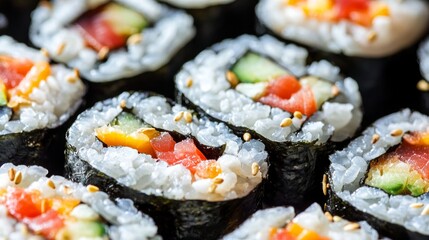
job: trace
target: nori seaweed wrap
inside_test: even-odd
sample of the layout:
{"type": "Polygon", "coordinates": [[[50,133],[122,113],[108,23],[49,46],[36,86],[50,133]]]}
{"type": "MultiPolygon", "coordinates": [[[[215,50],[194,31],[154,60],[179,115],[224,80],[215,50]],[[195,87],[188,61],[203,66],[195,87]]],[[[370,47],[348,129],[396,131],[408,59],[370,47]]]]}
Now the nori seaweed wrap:
{"type": "Polygon", "coordinates": [[[311,1],[305,0],[299,1],[261,0],[258,5],[256,10],[258,18],[262,24],[261,29],[266,27],[276,35],[286,40],[298,43],[311,48],[312,56],[317,59],[329,59],[339,66],[345,74],[354,78],[359,84],[362,95],[365,114],[363,125],[367,126],[380,117],[403,108],[409,107],[417,101],[418,95],[415,87],[418,70],[415,63],[417,44],[428,28],[429,22],[429,6],[427,1],[417,0],[406,0],[402,1],[384,0],[341,1],[337,0],[311,1]],[[409,97],[401,98],[396,97],[405,94],[409,97]]]}
{"type": "Polygon", "coordinates": [[[117,199],[113,202],[106,193],[99,191],[97,187],[92,185],[85,186],[70,181],[60,176],[45,177],[49,172],[42,167],[34,166],[18,166],[8,163],[0,166],[0,220],[1,224],[0,237],[6,239],[30,239],[34,240],[43,239],[111,239],[115,240],[160,239],[157,235],[157,228],[152,219],[138,211],[133,205],[132,201],[128,199],[117,199]]]}
{"type": "Polygon", "coordinates": [[[94,184],[115,197],[126,197],[132,199],[138,208],[153,217],[159,228],[162,236],[169,239],[214,239],[230,231],[258,209],[262,194],[262,183],[267,173],[267,154],[262,143],[256,140],[243,141],[232,133],[224,124],[211,122],[198,116],[191,111],[160,96],[146,93],[125,93],[117,97],[100,102],[80,115],[67,133],[67,154],[66,175],[72,179],[87,184],[94,184]]]}
{"type": "Polygon", "coordinates": [[[318,204],[314,203],[304,211],[296,215],[293,207],[278,207],[260,210],[254,214],[232,233],[222,238],[225,240],[269,240],[292,239],[318,239],[341,240],[378,240],[378,234],[368,223],[364,222],[357,223],[348,221],[337,216],[333,216],[328,212],[324,213],[318,204]]]}
{"type": "Polygon", "coordinates": [[[76,110],[80,105],[86,90],[84,85],[80,79],[77,71],[69,69],[61,65],[51,65],[48,58],[41,52],[16,42],[11,37],[1,36],[0,42],[0,164],[11,162],[15,164],[34,164],[41,165],[55,172],[62,172],[63,166],[63,157],[55,156],[53,152],[59,152],[52,148],[51,142],[56,140],[60,133],[60,128],[76,110]]]}
{"type": "Polygon", "coordinates": [[[420,71],[422,78],[421,80],[417,82],[417,88],[419,92],[420,99],[419,100],[419,104],[418,106],[420,110],[426,114],[429,114],[429,39],[426,39],[420,46],[418,50],[419,63],[420,71]]]}
{"type": "Polygon", "coordinates": [[[330,156],[331,164],[328,176],[329,181],[324,181],[324,188],[328,190],[329,198],[327,205],[329,211],[340,216],[345,216],[354,220],[365,220],[382,234],[395,239],[427,239],[429,235],[429,201],[428,197],[429,183],[427,168],[429,147],[428,143],[429,135],[429,117],[419,113],[406,109],[377,120],[373,125],[365,130],[361,136],[354,140],[345,148],[330,156]]]}
{"type": "Polygon", "coordinates": [[[360,93],[356,82],[350,78],[344,78],[339,74],[340,69],[325,61],[314,62],[307,66],[307,51],[294,45],[286,45],[268,36],[256,37],[245,35],[233,40],[226,40],[201,53],[192,61],[186,63],[176,77],[177,101],[211,118],[225,123],[245,139],[253,138],[263,140],[270,155],[269,179],[266,189],[265,202],[269,205],[303,204],[304,197],[314,185],[315,174],[328,165],[328,156],[336,145],[353,136],[358,128],[362,118],[360,93]]]}

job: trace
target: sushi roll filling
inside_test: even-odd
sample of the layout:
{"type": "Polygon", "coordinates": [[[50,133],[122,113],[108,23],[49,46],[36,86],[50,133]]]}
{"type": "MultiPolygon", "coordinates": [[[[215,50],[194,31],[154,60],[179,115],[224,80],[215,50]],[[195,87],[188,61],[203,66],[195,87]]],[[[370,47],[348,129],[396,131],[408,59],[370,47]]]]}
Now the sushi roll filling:
{"type": "MultiPolygon", "coordinates": [[[[223,172],[220,166],[214,159],[207,159],[206,155],[197,147],[201,145],[194,139],[185,137],[178,133],[172,134],[166,131],[156,129],[131,113],[123,111],[108,124],[99,128],[95,129],[95,133],[98,139],[108,147],[120,146],[134,148],[140,153],[150,155],[158,161],[163,161],[167,163],[171,166],[180,164],[189,170],[197,179],[214,178],[223,172]]],[[[222,150],[219,150],[219,156],[209,156],[216,158],[220,156],[222,150]]]]}
{"type": "Polygon", "coordinates": [[[304,228],[304,227],[299,224],[294,222],[290,222],[283,228],[272,228],[270,229],[269,238],[271,240],[298,240],[302,239],[321,240],[328,240],[329,238],[321,236],[316,232],[312,230],[304,228]]]}
{"type": "Polygon", "coordinates": [[[379,1],[361,0],[288,0],[284,2],[286,6],[295,8],[303,12],[308,17],[324,21],[337,22],[344,20],[350,21],[356,24],[367,27],[372,26],[372,22],[378,17],[386,17],[390,15],[390,10],[388,5],[379,1]]]}
{"type": "Polygon", "coordinates": [[[135,34],[139,34],[143,29],[149,26],[149,21],[140,13],[116,3],[108,3],[85,13],[76,21],[74,25],[81,34],[87,45],[98,52],[103,51],[107,51],[117,49],[125,46],[127,39],[135,34]]]}
{"type": "Polygon", "coordinates": [[[298,112],[307,116],[313,115],[325,102],[339,94],[338,88],[329,82],[313,76],[309,76],[301,77],[299,80],[288,71],[268,58],[255,53],[249,52],[237,61],[227,73],[227,77],[232,87],[242,94],[254,100],[270,106],[279,108],[292,113],[298,112]]]}
{"type": "MultiPolygon", "coordinates": [[[[31,231],[48,239],[75,239],[88,238],[107,239],[107,235],[106,226],[98,214],[87,205],[80,202],[81,201],[72,197],[49,196],[45,196],[38,190],[25,189],[18,187],[9,187],[5,188],[0,188],[0,208],[6,208],[7,214],[17,220],[24,223],[31,231]]],[[[46,185],[55,187],[54,183],[49,179],[46,185]]]]}
{"type": "Polygon", "coordinates": [[[418,196],[428,192],[429,190],[429,168],[427,164],[428,160],[429,144],[429,132],[411,132],[403,136],[402,143],[394,149],[374,160],[370,164],[368,173],[364,183],[369,186],[375,187],[381,189],[391,195],[407,195],[418,196]]]}

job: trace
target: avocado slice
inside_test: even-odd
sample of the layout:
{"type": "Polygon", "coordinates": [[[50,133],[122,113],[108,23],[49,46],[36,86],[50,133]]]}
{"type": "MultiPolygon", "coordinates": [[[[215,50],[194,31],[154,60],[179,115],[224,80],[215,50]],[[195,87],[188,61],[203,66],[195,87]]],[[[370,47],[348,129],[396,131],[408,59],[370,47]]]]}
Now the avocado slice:
{"type": "Polygon", "coordinates": [[[5,86],[3,82],[0,81],[0,106],[4,106],[7,105],[7,91],[5,86]]]}
{"type": "Polygon", "coordinates": [[[77,221],[71,221],[66,223],[66,226],[64,230],[59,234],[63,234],[69,238],[66,239],[77,239],[102,237],[106,235],[106,230],[105,225],[100,222],[96,221],[85,221],[79,220],[77,221]]]}
{"type": "Polygon", "coordinates": [[[133,10],[115,3],[110,3],[103,8],[103,17],[110,23],[113,28],[115,32],[123,36],[129,36],[139,32],[143,29],[149,25],[149,23],[143,15],[133,10]]]}
{"type": "Polygon", "coordinates": [[[249,52],[240,59],[234,65],[231,70],[237,77],[240,82],[245,83],[249,83],[266,82],[271,80],[277,77],[291,74],[278,64],[267,58],[257,54],[249,52]]]}
{"type": "Polygon", "coordinates": [[[330,99],[332,96],[333,98],[332,90],[333,84],[324,80],[319,79],[315,77],[309,76],[310,77],[305,77],[300,79],[300,84],[303,86],[307,86],[311,87],[313,93],[316,101],[317,107],[319,109],[323,103],[330,99]]]}
{"type": "Polygon", "coordinates": [[[126,112],[121,112],[109,125],[114,128],[123,132],[126,134],[130,134],[142,128],[150,128],[152,127],[144,123],[141,119],[137,118],[134,114],[126,112]]]}

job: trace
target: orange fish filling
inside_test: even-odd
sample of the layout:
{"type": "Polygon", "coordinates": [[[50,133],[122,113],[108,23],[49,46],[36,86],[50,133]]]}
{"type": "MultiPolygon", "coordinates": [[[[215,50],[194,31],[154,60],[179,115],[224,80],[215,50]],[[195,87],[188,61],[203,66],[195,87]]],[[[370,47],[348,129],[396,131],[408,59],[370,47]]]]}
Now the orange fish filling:
{"type": "Polygon", "coordinates": [[[308,229],[303,228],[303,227],[296,223],[292,223],[294,222],[288,224],[285,228],[281,229],[271,229],[270,234],[270,240],[329,240],[329,238],[321,236],[316,232],[308,229]]]}

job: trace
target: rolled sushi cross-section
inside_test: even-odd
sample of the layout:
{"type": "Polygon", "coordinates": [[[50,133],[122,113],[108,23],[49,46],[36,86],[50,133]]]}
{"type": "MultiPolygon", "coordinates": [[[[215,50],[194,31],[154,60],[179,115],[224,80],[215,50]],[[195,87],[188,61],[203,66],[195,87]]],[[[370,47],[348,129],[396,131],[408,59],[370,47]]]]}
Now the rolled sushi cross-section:
{"type": "Polygon", "coordinates": [[[78,69],[86,79],[95,82],[106,82],[136,75],[140,73],[157,70],[169,61],[177,51],[187,43],[194,35],[193,21],[191,17],[182,12],[173,10],[161,5],[155,1],[150,0],[143,2],[135,0],[100,1],[80,0],[68,0],[66,1],[54,1],[50,4],[42,4],[33,12],[30,33],[30,37],[34,44],[47,50],[52,58],[58,61],[66,63],[70,66],[78,69]]]}
{"type": "Polygon", "coordinates": [[[396,239],[421,239],[429,237],[429,201],[427,193],[429,189],[428,155],[429,151],[429,117],[407,109],[380,119],[364,131],[363,135],[353,141],[345,149],[330,156],[331,164],[329,174],[329,197],[328,206],[331,211],[342,216],[347,216],[356,220],[366,220],[383,234],[396,239]]]}
{"type": "Polygon", "coordinates": [[[34,166],[18,166],[8,163],[0,166],[0,221],[2,225],[0,233],[0,237],[7,239],[116,239],[160,239],[157,235],[157,228],[151,218],[138,211],[134,206],[132,201],[128,199],[118,199],[111,201],[106,193],[99,191],[98,187],[91,185],[85,186],[70,181],[60,176],[45,177],[49,172],[42,167],[34,166]]]}
{"type": "Polygon", "coordinates": [[[163,97],[146,93],[125,93],[119,96],[99,103],[81,114],[69,130],[67,136],[67,158],[66,173],[73,179],[98,186],[115,196],[131,198],[154,218],[163,236],[167,238],[192,239],[214,239],[231,230],[244,220],[258,208],[262,193],[261,184],[267,173],[267,154],[262,143],[256,140],[243,141],[232,133],[224,124],[211,122],[206,119],[200,119],[192,111],[171,102],[163,97]]]}
{"type": "Polygon", "coordinates": [[[417,84],[417,89],[419,90],[420,96],[420,108],[425,114],[429,113],[429,39],[425,39],[421,44],[418,50],[418,54],[420,71],[422,78],[417,84]]]}
{"type": "Polygon", "coordinates": [[[320,49],[336,53],[343,53],[350,56],[375,57],[381,57],[391,55],[413,44],[426,30],[429,17],[429,8],[427,2],[422,0],[407,0],[403,1],[383,0],[323,0],[319,1],[307,0],[288,1],[278,0],[261,0],[256,10],[258,17],[262,23],[281,37],[320,49]]]}
{"type": "Polygon", "coordinates": [[[350,239],[363,240],[374,240],[378,239],[378,233],[365,222],[351,222],[337,216],[333,216],[328,212],[324,213],[319,205],[314,203],[304,211],[295,216],[294,207],[279,207],[260,210],[254,214],[232,233],[222,238],[225,240],[255,239],[262,240],[336,240],[350,239]]]}
{"type": "Polygon", "coordinates": [[[17,164],[41,164],[44,159],[50,138],[48,129],[53,129],[58,127],[66,121],[75,111],[79,106],[85,93],[85,87],[80,79],[77,71],[69,69],[61,65],[51,65],[48,58],[41,52],[16,42],[11,37],[3,36],[0,39],[0,164],[11,161],[17,164]]]}
{"type": "Polygon", "coordinates": [[[341,77],[338,68],[325,61],[314,62],[306,66],[307,51],[294,45],[286,45],[267,35],[259,38],[245,35],[233,40],[226,40],[199,54],[196,59],[185,64],[176,77],[176,85],[179,101],[218,121],[224,122],[245,139],[253,138],[260,139],[265,143],[270,154],[269,182],[266,197],[269,204],[278,205],[302,202],[303,197],[313,185],[316,163],[322,168],[328,163],[327,157],[336,144],[353,136],[362,119],[361,99],[357,84],[353,79],[341,77]]]}

